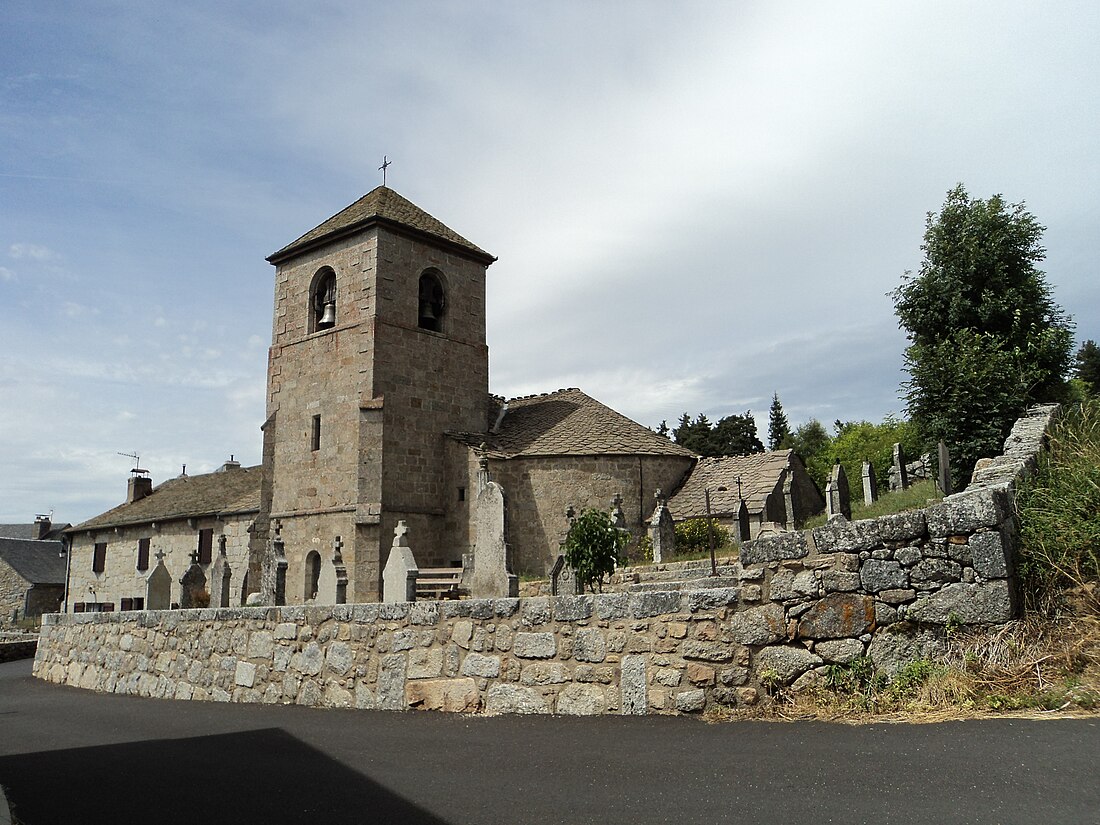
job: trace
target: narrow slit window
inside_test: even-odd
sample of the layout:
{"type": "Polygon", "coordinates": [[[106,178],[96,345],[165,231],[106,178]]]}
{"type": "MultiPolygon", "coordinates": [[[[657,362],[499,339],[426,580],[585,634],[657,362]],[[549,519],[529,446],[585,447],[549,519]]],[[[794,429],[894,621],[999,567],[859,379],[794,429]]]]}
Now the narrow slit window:
{"type": "Polygon", "coordinates": [[[318,451],[320,448],[321,432],[321,415],[315,415],[312,417],[311,434],[311,451],[318,451]]]}

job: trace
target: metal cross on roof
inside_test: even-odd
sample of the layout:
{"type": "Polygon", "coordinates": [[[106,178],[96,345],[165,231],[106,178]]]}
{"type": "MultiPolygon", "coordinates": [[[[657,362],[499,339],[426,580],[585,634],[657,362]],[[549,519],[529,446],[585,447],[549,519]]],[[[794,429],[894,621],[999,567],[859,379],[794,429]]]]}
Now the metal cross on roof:
{"type": "Polygon", "coordinates": [[[383,172],[383,186],[387,185],[386,184],[386,174],[388,167],[392,163],[388,159],[388,157],[384,155],[383,164],[377,168],[383,172]]]}

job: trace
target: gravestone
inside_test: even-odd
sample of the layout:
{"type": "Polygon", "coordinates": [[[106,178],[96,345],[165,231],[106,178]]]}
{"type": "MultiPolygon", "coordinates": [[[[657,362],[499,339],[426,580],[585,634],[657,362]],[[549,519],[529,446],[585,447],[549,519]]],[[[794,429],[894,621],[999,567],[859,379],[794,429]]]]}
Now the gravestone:
{"type": "Polygon", "coordinates": [[[653,563],[661,563],[664,558],[674,556],[676,543],[674,523],[670,512],[667,507],[667,500],[659,488],[655,494],[657,504],[649,523],[649,535],[651,542],[653,563]]]}
{"type": "Polygon", "coordinates": [[[210,598],[207,588],[207,579],[205,574],[197,560],[198,556],[197,552],[192,555],[192,562],[180,580],[181,589],[180,604],[181,609],[190,609],[209,606],[210,598]]]}
{"type": "Polygon", "coordinates": [[[272,541],[272,550],[275,573],[274,594],[274,605],[279,606],[286,604],[286,580],[288,560],[285,554],[284,542],[281,536],[281,523],[276,519],[275,526],[275,535],[272,541]]]}
{"type": "Polygon", "coordinates": [[[575,569],[566,563],[564,555],[559,553],[551,570],[551,595],[580,595],[582,591],[575,569]]]}
{"type": "Polygon", "coordinates": [[[877,501],[878,495],[878,487],[873,465],[868,461],[862,462],[862,475],[864,499],[865,505],[870,505],[877,501]]]}
{"type": "Polygon", "coordinates": [[[850,490],[843,464],[837,463],[834,467],[826,489],[827,516],[831,518],[837,515],[842,515],[847,519],[851,520],[850,490]]]}
{"type": "Polygon", "coordinates": [[[890,490],[894,492],[908,488],[909,484],[908,474],[904,451],[900,443],[893,444],[893,458],[889,478],[889,484],[890,490]]]}
{"type": "Polygon", "coordinates": [[[333,564],[335,568],[336,576],[336,604],[342,604],[346,603],[346,595],[348,580],[347,570],[342,557],[342,541],[340,536],[336,536],[333,541],[333,564]]]}
{"type": "Polygon", "coordinates": [[[171,596],[172,578],[163,561],[164,555],[163,551],[158,551],[156,557],[158,561],[156,566],[147,578],[146,601],[146,610],[166,610],[171,608],[171,596]]]}
{"type": "Polygon", "coordinates": [[[416,601],[416,580],[419,570],[408,541],[408,528],[405,520],[399,520],[394,531],[394,537],[389,556],[383,572],[383,601],[388,603],[416,601]]]}
{"type": "Polygon", "coordinates": [[[229,607],[230,601],[230,591],[232,571],[228,562],[226,552],[227,538],[224,533],[219,536],[219,552],[211,567],[210,586],[210,605],[217,607],[229,607]]]}
{"type": "Polygon", "coordinates": [[[496,482],[488,481],[478,495],[476,505],[476,537],[473,555],[473,568],[463,579],[472,599],[512,597],[518,595],[518,578],[507,570],[507,546],[505,540],[505,501],[503,489],[496,482]]]}
{"type": "Polygon", "coordinates": [[[613,524],[618,530],[626,530],[626,522],[622,507],[623,498],[621,493],[616,493],[611,502],[610,518],[613,524]]]}
{"type": "Polygon", "coordinates": [[[750,541],[751,533],[749,512],[745,500],[741,497],[737,517],[737,537],[740,542],[750,541]]]}
{"type": "Polygon", "coordinates": [[[938,444],[938,482],[940,490],[945,497],[953,493],[953,487],[951,478],[950,455],[947,447],[941,439],[938,444]]]}

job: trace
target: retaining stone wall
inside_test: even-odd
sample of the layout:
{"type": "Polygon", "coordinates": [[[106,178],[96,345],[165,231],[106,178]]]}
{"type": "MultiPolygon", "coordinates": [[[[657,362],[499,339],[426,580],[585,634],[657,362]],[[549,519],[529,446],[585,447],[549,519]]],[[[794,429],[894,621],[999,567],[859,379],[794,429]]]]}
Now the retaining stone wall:
{"type": "Polygon", "coordinates": [[[835,518],[820,528],[745,542],[739,562],[722,570],[728,588],[465,601],[66,615],[44,617],[34,671],[39,678],[96,690],[168,698],[387,709],[421,708],[452,711],[585,714],[696,713],[716,706],[750,705],[774,685],[810,686],[828,666],[868,655],[884,670],[936,650],[946,623],[1004,623],[1017,612],[1011,565],[1017,537],[1012,497],[1016,480],[1031,472],[1056,407],[1033,408],[1011,431],[1004,455],[978,470],[969,489],[922,510],[857,522],[835,518]]]}

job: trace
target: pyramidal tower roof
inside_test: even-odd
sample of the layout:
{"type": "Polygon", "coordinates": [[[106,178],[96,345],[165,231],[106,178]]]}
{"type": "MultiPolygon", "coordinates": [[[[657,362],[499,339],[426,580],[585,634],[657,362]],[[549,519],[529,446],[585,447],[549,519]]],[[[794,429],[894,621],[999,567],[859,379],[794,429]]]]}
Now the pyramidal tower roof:
{"type": "Polygon", "coordinates": [[[388,187],[380,186],[267,258],[270,263],[277,264],[297,254],[341,237],[352,234],[374,225],[382,226],[419,236],[433,243],[489,264],[496,260],[492,255],[464,238],[437,219],[388,187]]]}

